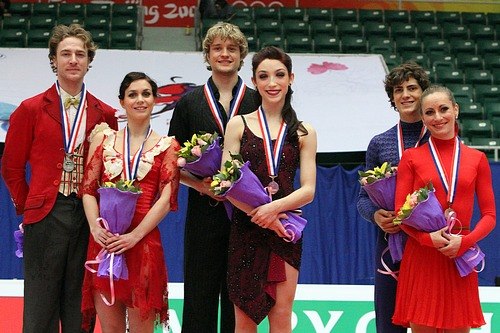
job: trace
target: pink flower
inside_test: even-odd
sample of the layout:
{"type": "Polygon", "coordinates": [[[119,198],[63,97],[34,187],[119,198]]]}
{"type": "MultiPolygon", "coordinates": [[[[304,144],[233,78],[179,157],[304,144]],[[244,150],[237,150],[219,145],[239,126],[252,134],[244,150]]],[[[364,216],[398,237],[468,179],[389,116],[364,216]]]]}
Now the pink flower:
{"type": "Polygon", "coordinates": [[[223,180],[222,182],[221,180],[220,186],[223,188],[229,188],[232,184],[232,182],[228,180],[223,180]]]}
{"type": "Polygon", "coordinates": [[[199,146],[195,146],[191,149],[191,153],[195,156],[200,157],[202,154],[201,147],[199,146]]]}
{"type": "Polygon", "coordinates": [[[177,163],[178,167],[182,167],[181,168],[185,166],[187,162],[185,158],[184,157],[180,157],[177,159],[177,163]]]}
{"type": "Polygon", "coordinates": [[[197,139],[197,144],[201,146],[203,146],[207,144],[207,142],[200,138],[197,139]]]}

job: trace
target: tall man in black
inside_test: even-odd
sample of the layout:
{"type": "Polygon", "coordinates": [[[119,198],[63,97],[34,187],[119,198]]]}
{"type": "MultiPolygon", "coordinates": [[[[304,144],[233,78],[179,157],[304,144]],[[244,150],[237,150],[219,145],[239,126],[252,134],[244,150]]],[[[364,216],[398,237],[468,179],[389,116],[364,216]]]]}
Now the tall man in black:
{"type": "MultiPolygon", "coordinates": [[[[217,333],[219,297],[221,301],[221,332],[234,332],[234,308],[228,298],[226,281],[228,245],[230,222],[223,204],[218,201],[209,190],[211,178],[200,179],[185,171],[181,171],[181,182],[190,187],[185,232],[184,255],[184,302],[182,328],[183,333],[217,333]]],[[[228,120],[234,115],[249,113],[257,109],[254,99],[254,91],[246,87],[238,73],[248,52],[248,45],[246,39],[237,26],[227,23],[219,23],[209,29],[203,42],[204,57],[212,74],[205,85],[197,88],[182,98],[177,104],[170,124],[169,135],[174,135],[181,144],[190,139],[192,135],[201,131],[210,133],[217,132],[222,138],[228,120]]]]}

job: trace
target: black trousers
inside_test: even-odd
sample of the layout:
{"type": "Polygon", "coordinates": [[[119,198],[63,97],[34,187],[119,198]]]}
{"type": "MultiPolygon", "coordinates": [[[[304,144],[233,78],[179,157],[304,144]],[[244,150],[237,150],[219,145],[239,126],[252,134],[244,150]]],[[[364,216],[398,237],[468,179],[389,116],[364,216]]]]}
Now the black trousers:
{"type": "Polygon", "coordinates": [[[210,205],[209,196],[201,196],[196,192],[190,193],[185,231],[184,256],[184,300],[182,326],[182,333],[234,333],[234,307],[228,296],[227,287],[227,269],[228,247],[230,224],[227,214],[222,203],[214,207],[210,205]],[[217,330],[219,303],[220,299],[220,331],[217,330]]]}
{"type": "Polygon", "coordinates": [[[44,219],[37,223],[25,226],[24,257],[24,300],[23,333],[58,333],[60,324],[63,333],[70,333],[81,332],[81,293],[89,234],[89,228],[85,217],[81,200],[73,196],[66,197],[59,194],[53,209],[44,219]]]}

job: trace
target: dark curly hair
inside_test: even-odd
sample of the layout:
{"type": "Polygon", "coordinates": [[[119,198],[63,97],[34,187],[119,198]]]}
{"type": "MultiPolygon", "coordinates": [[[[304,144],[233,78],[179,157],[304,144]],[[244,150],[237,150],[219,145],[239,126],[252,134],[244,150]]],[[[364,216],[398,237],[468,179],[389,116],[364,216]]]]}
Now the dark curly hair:
{"type": "Polygon", "coordinates": [[[393,92],[395,87],[410,79],[411,77],[415,79],[422,90],[423,91],[428,88],[431,82],[427,73],[420,65],[413,61],[408,61],[392,69],[386,76],[384,82],[385,90],[389,98],[392,107],[397,111],[396,104],[395,106],[393,92]]]}

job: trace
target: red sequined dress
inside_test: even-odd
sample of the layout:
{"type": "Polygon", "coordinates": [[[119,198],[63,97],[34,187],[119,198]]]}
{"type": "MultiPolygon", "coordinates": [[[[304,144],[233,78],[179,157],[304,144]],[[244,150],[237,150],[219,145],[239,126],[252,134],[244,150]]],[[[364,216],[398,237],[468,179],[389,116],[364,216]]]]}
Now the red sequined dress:
{"type": "MultiPolygon", "coordinates": [[[[285,266],[285,261],[296,269],[300,268],[302,249],[302,238],[295,244],[287,242],[268,229],[264,229],[251,222],[249,217],[242,211],[235,209],[232,220],[230,233],[228,267],[228,289],[230,300],[250,317],[254,322],[259,323],[265,318],[275,303],[276,289],[276,283],[286,281],[285,266]]],[[[293,184],[296,172],[299,165],[299,141],[297,136],[293,137],[287,134],[284,144],[277,178],[275,180],[279,185],[279,191],[272,197],[276,199],[283,197],[294,191],[293,184]]],[[[244,161],[250,161],[250,168],[257,176],[265,187],[271,180],[268,173],[262,139],[257,137],[246,125],[242,136],[240,152],[244,161]]]]}
{"type": "MultiPolygon", "coordinates": [[[[125,258],[129,273],[129,279],[114,281],[115,298],[129,307],[138,308],[142,317],[147,318],[151,311],[157,314],[162,322],[166,322],[168,318],[167,273],[159,229],[156,227],[133,247],[125,252],[125,258]]],[[[180,147],[176,140],[171,137],[163,136],[152,148],[142,153],[137,174],[138,183],[142,192],[137,202],[134,216],[129,231],[134,229],[143,219],[152,206],[163,189],[168,184],[172,184],[170,203],[172,212],[177,209],[177,197],[179,182],[179,171],[177,165],[177,152],[180,147]]],[[[123,167],[122,154],[115,150],[116,132],[109,129],[104,131],[105,136],[103,141],[96,151],[86,168],[82,193],[92,195],[98,198],[97,190],[102,182],[119,180],[122,176],[123,167]]],[[[82,296],[82,311],[84,315],[84,328],[88,325],[91,317],[95,312],[93,297],[94,292],[103,294],[109,301],[110,297],[109,277],[99,277],[86,269],[84,280],[82,296]]],[[[93,261],[101,248],[90,235],[87,259],[93,261]]]]}
{"type": "MultiPolygon", "coordinates": [[[[478,285],[478,274],[473,272],[465,277],[460,277],[454,261],[435,249],[428,233],[422,232],[403,224],[402,229],[409,235],[401,263],[397,289],[395,313],[393,317],[393,323],[408,327],[410,323],[444,329],[454,329],[466,327],[478,327],[485,324],[479,300],[478,285]]],[[[461,223],[463,237],[458,254],[459,257],[470,247],[486,236],[495,226],[495,205],[490,168],[485,154],[461,144],[458,172],[458,180],[455,197],[452,207],[461,223]],[[480,219],[472,230],[471,221],[474,202],[474,194],[476,194],[481,213],[480,219]]],[[[406,150],[398,166],[395,206],[398,210],[405,201],[407,194],[425,186],[431,181],[435,189],[435,194],[443,209],[448,208],[446,192],[431,155],[428,142],[418,148],[406,150]]],[[[451,169],[455,140],[440,140],[433,138],[433,142],[439,154],[447,175],[451,175],[451,169]]]]}

